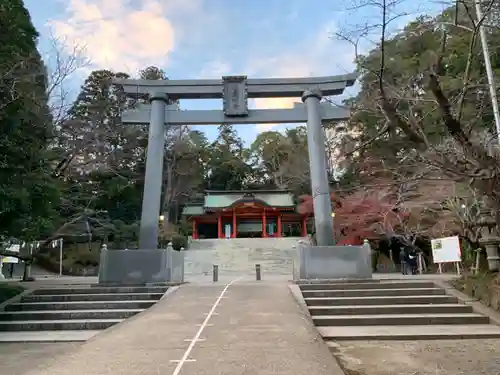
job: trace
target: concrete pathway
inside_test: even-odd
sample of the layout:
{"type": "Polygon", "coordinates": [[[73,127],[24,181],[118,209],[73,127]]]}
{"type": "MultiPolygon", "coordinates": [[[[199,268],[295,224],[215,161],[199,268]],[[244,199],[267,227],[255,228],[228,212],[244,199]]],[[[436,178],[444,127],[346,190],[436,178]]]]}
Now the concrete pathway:
{"type": "Polygon", "coordinates": [[[329,375],[342,375],[342,371],[311,323],[290,293],[287,282],[246,282],[240,281],[231,284],[201,285],[183,285],[150,309],[111,328],[87,341],[22,375],[66,375],[69,369],[78,369],[78,375],[134,374],[191,375],[217,374],[288,375],[300,374],[329,375]]]}

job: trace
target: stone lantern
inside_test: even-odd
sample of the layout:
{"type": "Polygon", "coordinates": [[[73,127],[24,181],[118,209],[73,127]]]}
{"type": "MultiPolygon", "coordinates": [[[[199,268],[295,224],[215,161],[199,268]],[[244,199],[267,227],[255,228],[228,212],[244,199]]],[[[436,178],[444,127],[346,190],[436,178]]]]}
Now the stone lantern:
{"type": "Polygon", "coordinates": [[[499,252],[500,238],[497,234],[497,225],[496,220],[492,217],[491,212],[487,211],[481,212],[479,220],[478,219],[477,224],[480,228],[481,232],[481,237],[479,241],[480,244],[485,246],[487,255],[488,267],[490,271],[498,271],[500,268],[500,259],[499,252]]]}

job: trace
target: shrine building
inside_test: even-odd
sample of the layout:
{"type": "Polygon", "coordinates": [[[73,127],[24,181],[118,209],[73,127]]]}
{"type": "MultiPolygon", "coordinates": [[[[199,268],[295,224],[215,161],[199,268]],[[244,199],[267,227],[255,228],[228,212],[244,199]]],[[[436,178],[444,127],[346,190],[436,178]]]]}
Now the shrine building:
{"type": "Polygon", "coordinates": [[[298,236],[306,236],[308,216],[299,214],[296,209],[296,205],[293,194],[289,191],[277,190],[266,190],[250,191],[206,191],[203,202],[198,204],[190,203],[184,207],[182,214],[192,226],[192,239],[213,238],[283,237],[298,236]]]}

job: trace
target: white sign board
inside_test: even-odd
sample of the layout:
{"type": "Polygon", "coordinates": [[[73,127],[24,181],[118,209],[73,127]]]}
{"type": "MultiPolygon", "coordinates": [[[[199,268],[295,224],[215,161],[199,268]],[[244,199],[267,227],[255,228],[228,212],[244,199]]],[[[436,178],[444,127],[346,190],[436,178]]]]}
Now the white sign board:
{"type": "MultiPolygon", "coordinates": [[[[2,259],[2,263],[18,263],[19,261],[19,259],[15,257],[3,257],[2,259]]],[[[20,249],[20,245],[18,244],[16,245],[12,245],[5,250],[9,251],[19,253],[20,249]]]]}
{"type": "Polygon", "coordinates": [[[459,236],[454,236],[452,237],[448,237],[436,239],[431,240],[431,244],[434,263],[440,263],[461,262],[461,252],[459,240],[459,236]]]}

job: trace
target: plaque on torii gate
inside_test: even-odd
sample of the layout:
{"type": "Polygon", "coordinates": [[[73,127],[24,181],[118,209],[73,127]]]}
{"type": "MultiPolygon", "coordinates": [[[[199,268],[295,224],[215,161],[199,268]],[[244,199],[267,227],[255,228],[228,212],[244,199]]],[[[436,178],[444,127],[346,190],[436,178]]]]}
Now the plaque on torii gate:
{"type": "Polygon", "coordinates": [[[126,124],[149,124],[149,130],[139,242],[139,249],[156,249],[158,244],[158,218],[160,214],[165,138],[167,125],[257,124],[262,123],[307,123],[307,136],[317,245],[323,246],[334,245],[333,221],[330,198],[324,137],[322,122],[342,121],[349,118],[349,111],[344,108],[336,107],[328,103],[320,103],[322,96],[341,95],[346,87],[352,86],[357,78],[356,73],[336,76],[300,78],[249,79],[245,76],[234,76],[224,77],[220,80],[115,80],[114,83],[122,87],[127,96],[134,98],[148,98],[151,104],[141,104],[123,113],[122,122],[126,124]],[[277,98],[279,97],[301,97],[304,104],[298,102],[292,109],[248,109],[248,98],[277,98]],[[168,101],[181,99],[223,99],[223,110],[179,110],[176,105],[167,105],[168,101]]]}

